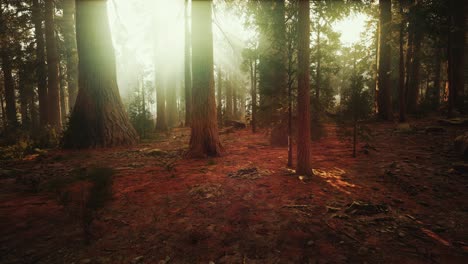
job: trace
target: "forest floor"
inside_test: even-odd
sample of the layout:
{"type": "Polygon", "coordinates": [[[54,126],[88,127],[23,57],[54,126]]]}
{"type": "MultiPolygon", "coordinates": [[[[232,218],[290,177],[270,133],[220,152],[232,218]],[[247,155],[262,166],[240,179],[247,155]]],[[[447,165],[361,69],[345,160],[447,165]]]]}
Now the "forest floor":
{"type": "Polygon", "coordinates": [[[339,141],[333,124],[325,126],[329,135],[313,144],[313,167],[316,175],[310,179],[299,177],[286,169],[287,149],[270,147],[265,133],[252,134],[248,128],[220,136],[226,152],[223,157],[197,160],[182,158],[191,132],[187,129],[175,129],[170,136],[142,143],[130,148],[77,151],[52,150],[45,154],[29,156],[23,160],[0,163],[3,173],[0,177],[0,263],[276,263],[468,263],[468,174],[453,169],[453,164],[464,160],[453,150],[453,138],[465,128],[446,127],[441,131],[425,131],[426,126],[438,125],[435,120],[412,121],[415,131],[400,134],[393,123],[370,123],[374,136],[370,146],[376,149],[365,150],[360,143],[357,159],[351,156],[351,143],[339,141]],[[71,211],[59,203],[55,193],[42,191],[41,180],[55,177],[67,177],[78,168],[109,167],[115,170],[112,200],[97,212],[91,228],[93,238],[88,246],[84,244],[82,231],[71,211]]]}

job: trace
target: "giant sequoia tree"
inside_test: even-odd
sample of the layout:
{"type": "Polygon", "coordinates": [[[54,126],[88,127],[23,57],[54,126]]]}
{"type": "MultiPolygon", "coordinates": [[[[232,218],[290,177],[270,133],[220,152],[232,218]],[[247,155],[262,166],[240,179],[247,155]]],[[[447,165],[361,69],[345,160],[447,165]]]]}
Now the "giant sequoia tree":
{"type": "Polygon", "coordinates": [[[192,10],[192,104],[191,136],[188,157],[219,156],[223,150],[219,139],[217,121],[214,80],[213,49],[212,24],[212,1],[193,1],[192,10]]]}
{"type": "Polygon", "coordinates": [[[48,123],[57,131],[61,131],[62,126],[60,104],[60,91],[59,68],[59,57],[57,45],[57,40],[55,32],[55,8],[53,0],[45,0],[45,30],[46,42],[47,58],[48,80],[48,123]]]}
{"type": "Polygon", "coordinates": [[[309,61],[310,49],[310,13],[309,11],[310,7],[309,0],[299,0],[298,33],[298,92],[297,119],[298,123],[297,148],[297,162],[296,173],[304,175],[311,176],[312,174],[310,151],[311,144],[310,139],[310,79],[309,72],[310,65],[309,61]]]}
{"type": "Polygon", "coordinates": [[[72,113],[68,129],[63,137],[63,147],[68,148],[109,147],[137,143],[137,134],[132,126],[124,109],[117,86],[115,56],[110,33],[107,11],[107,1],[98,1],[76,0],[76,20],[77,42],[79,62],[79,89],[75,106],[72,113]]]}

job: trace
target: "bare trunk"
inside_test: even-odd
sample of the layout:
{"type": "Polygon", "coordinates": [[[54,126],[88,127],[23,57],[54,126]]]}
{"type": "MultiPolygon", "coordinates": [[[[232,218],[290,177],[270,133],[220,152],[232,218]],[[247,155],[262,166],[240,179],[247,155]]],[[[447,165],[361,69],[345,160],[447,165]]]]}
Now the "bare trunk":
{"type": "Polygon", "coordinates": [[[79,62],[79,89],[75,106],[72,113],[68,129],[65,133],[63,140],[63,147],[68,148],[107,147],[136,144],[137,140],[137,134],[130,122],[121,100],[117,84],[115,57],[109,26],[106,1],[98,1],[76,0],[76,21],[77,43],[79,62]]]}
{"type": "Polygon", "coordinates": [[[63,7],[63,31],[66,58],[66,68],[67,66],[66,76],[68,92],[68,105],[69,110],[73,108],[75,103],[78,89],[78,76],[77,67],[78,67],[76,42],[75,23],[75,0],[64,0],[63,7]]]}
{"type": "Polygon", "coordinates": [[[4,89],[6,109],[6,115],[8,123],[7,124],[9,128],[15,128],[18,124],[16,107],[15,88],[15,83],[12,74],[12,70],[11,59],[8,52],[5,47],[2,47],[1,55],[2,61],[2,68],[4,79],[4,89]]]}
{"type": "Polygon", "coordinates": [[[214,80],[212,21],[212,1],[194,1],[192,8],[192,48],[193,54],[192,58],[193,80],[193,99],[192,112],[191,135],[188,153],[188,157],[194,157],[217,156],[221,155],[223,149],[220,142],[218,132],[216,108],[214,80]]]}
{"type": "Polygon", "coordinates": [[[47,57],[48,79],[48,119],[49,123],[56,131],[60,133],[62,124],[61,121],[60,96],[59,69],[59,62],[57,46],[57,41],[55,33],[55,24],[54,20],[55,12],[54,0],[45,0],[45,31],[46,41],[47,57]]]}
{"type": "Polygon", "coordinates": [[[309,0],[300,0],[299,3],[298,40],[298,103],[297,116],[298,120],[297,153],[297,163],[296,172],[297,174],[311,176],[312,174],[311,160],[310,121],[310,94],[309,59],[310,51],[309,47],[310,43],[309,37],[310,33],[310,7],[309,0]]]}
{"type": "Polygon", "coordinates": [[[184,64],[185,70],[185,76],[184,74],[185,80],[185,126],[190,126],[191,120],[192,98],[192,80],[190,64],[191,65],[190,57],[191,59],[190,48],[190,34],[189,21],[188,10],[189,0],[185,0],[185,6],[184,10],[185,14],[185,47],[184,45],[185,58],[184,64]]]}
{"type": "Polygon", "coordinates": [[[225,120],[232,120],[233,116],[233,103],[232,105],[233,99],[233,93],[232,84],[230,79],[228,76],[226,83],[226,101],[225,116],[225,120]]]}
{"type": "Polygon", "coordinates": [[[178,122],[178,114],[177,99],[177,95],[176,91],[177,89],[175,76],[171,76],[166,87],[167,94],[167,105],[166,103],[168,122],[168,126],[171,128],[176,127],[178,122]]]}
{"type": "Polygon", "coordinates": [[[166,105],[165,90],[163,86],[163,82],[159,81],[160,82],[156,81],[156,91],[157,101],[156,99],[157,107],[157,114],[155,130],[161,132],[167,131],[168,127],[166,119],[166,105]]]}
{"type": "Polygon", "coordinates": [[[254,60],[250,62],[250,66],[251,84],[251,119],[252,133],[256,133],[256,122],[257,102],[257,96],[256,85],[257,81],[256,74],[257,69],[256,68],[256,59],[254,59],[254,60]]]}
{"type": "Polygon", "coordinates": [[[437,47],[435,57],[435,63],[434,72],[435,76],[433,90],[431,94],[431,98],[432,105],[434,109],[438,109],[439,108],[440,100],[441,80],[441,73],[442,53],[443,51],[437,47]]]}
{"type": "Polygon", "coordinates": [[[378,103],[379,115],[381,119],[388,120],[392,120],[391,94],[391,82],[390,78],[391,64],[391,47],[389,42],[389,38],[391,31],[391,0],[382,0],[379,2],[380,12],[380,38],[379,59],[378,82],[378,103]]]}
{"type": "Polygon", "coordinates": [[[222,105],[222,73],[221,69],[218,70],[217,95],[217,110],[218,124],[221,128],[223,124],[222,105]]]}
{"type": "MultiPolygon", "coordinates": [[[[406,113],[405,86],[405,80],[404,47],[404,25],[405,25],[404,21],[400,21],[399,38],[399,122],[404,123],[402,122],[406,122],[406,113]]],[[[403,17],[403,10],[400,2],[400,12],[403,17]]]]}
{"type": "Polygon", "coordinates": [[[40,5],[38,0],[32,0],[33,4],[32,11],[32,15],[34,24],[36,44],[36,70],[38,85],[39,112],[39,122],[42,127],[48,124],[48,102],[47,79],[47,73],[45,61],[45,45],[43,29],[42,24],[43,19],[40,5]]]}

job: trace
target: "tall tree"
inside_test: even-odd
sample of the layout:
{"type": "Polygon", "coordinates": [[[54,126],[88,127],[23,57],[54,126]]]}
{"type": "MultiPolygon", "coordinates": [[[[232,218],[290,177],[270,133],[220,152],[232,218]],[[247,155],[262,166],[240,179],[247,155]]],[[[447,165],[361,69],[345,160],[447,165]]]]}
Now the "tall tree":
{"type": "Polygon", "coordinates": [[[190,46],[190,28],[188,11],[189,5],[189,0],[185,0],[185,6],[184,10],[185,18],[185,36],[184,49],[185,57],[184,64],[185,72],[184,70],[185,84],[185,126],[190,126],[191,120],[192,91],[191,93],[192,87],[191,64],[190,57],[191,59],[190,46]]]}
{"type": "Polygon", "coordinates": [[[68,148],[107,147],[135,144],[137,140],[137,134],[130,122],[121,100],[117,84],[115,54],[113,47],[107,12],[107,1],[98,1],[76,0],[76,25],[78,56],[79,60],[78,73],[79,89],[76,102],[70,120],[69,126],[63,137],[63,147],[68,148]]]}
{"type": "Polygon", "coordinates": [[[18,124],[16,108],[15,86],[15,82],[13,78],[12,67],[12,63],[11,52],[9,48],[12,44],[10,40],[12,39],[11,36],[12,30],[9,30],[5,16],[4,9],[6,13],[7,8],[1,0],[0,2],[0,58],[2,61],[1,65],[3,73],[3,79],[6,110],[5,110],[8,123],[6,124],[10,128],[15,128],[18,124]]]}
{"type": "Polygon", "coordinates": [[[155,130],[159,132],[164,132],[168,130],[167,120],[166,115],[166,104],[165,91],[162,80],[156,80],[156,97],[157,110],[156,123],[155,130]]]}
{"type": "Polygon", "coordinates": [[[53,0],[45,0],[45,32],[47,56],[48,82],[48,120],[50,125],[57,131],[61,131],[61,125],[62,127],[61,119],[60,98],[59,63],[59,58],[57,46],[57,40],[55,32],[55,23],[54,19],[55,15],[55,6],[53,0]]]}
{"type": "Polygon", "coordinates": [[[220,142],[218,132],[214,84],[213,47],[212,22],[212,1],[203,1],[194,1],[192,7],[192,56],[193,86],[193,97],[191,131],[191,135],[188,154],[189,157],[194,157],[217,156],[221,155],[223,149],[220,142]]]}
{"type": "Polygon", "coordinates": [[[310,53],[310,7],[309,0],[300,0],[299,3],[298,30],[298,88],[297,123],[298,127],[297,142],[297,161],[296,174],[311,176],[312,174],[311,160],[310,121],[310,72],[310,65],[309,61],[310,53]]]}
{"type": "Polygon", "coordinates": [[[218,124],[221,128],[223,124],[222,123],[223,118],[222,111],[222,72],[220,67],[218,70],[217,95],[217,112],[218,124]]]}
{"type": "Polygon", "coordinates": [[[462,113],[464,112],[464,75],[466,70],[464,65],[465,61],[465,45],[466,39],[465,35],[466,31],[466,13],[468,4],[465,1],[449,0],[449,25],[448,60],[449,97],[449,109],[448,114],[449,116],[453,115],[453,109],[455,108],[462,113]]]}
{"type": "Polygon", "coordinates": [[[399,27],[399,94],[399,122],[406,122],[406,110],[405,89],[405,75],[404,52],[404,35],[405,21],[403,18],[403,8],[401,2],[399,7],[401,18],[399,27]]]}
{"type": "Polygon", "coordinates": [[[389,38],[391,31],[391,0],[379,0],[380,17],[379,54],[378,77],[378,110],[380,118],[387,120],[392,120],[391,92],[391,81],[390,77],[391,65],[391,46],[389,42],[389,38]]]}
{"type": "Polygon", "coordinates": [[[77,76],[78,74],[77,69],[78,65],[77,56],[76,40],[75,25],[75,0],[64,0],[63,7],[63,32],[65,49],[66,65],[66,76],[68,92],[68,104],[70,109],[72,109],[76,100],[77,93],[78,89],[78,80],[77,76]]]}
{"type": "Polygon", "coordinates": [[[48,99],[47,86],[47,71],[45,61],[45,48],[44,33],[42,24],[43,18],[43,14],[41,6],[38,0],[32,0],[32,17],[34,25],[35,38],[36,44],[36,71],[38,87],[39,111],[39,123],[43,128],[48,122],[48,110],[47,103],[48,99]]]}
{"type": "Polygon", "coordinates": [[[168,126],[172,128],[176,126],[177,126],[178,120],[178,116],[177,97],[177,93],[176,76],[172,75],[168,78],[166,86],[167,96],[166,101],[167,105],[166,103],[167,116],[168,126]]]}

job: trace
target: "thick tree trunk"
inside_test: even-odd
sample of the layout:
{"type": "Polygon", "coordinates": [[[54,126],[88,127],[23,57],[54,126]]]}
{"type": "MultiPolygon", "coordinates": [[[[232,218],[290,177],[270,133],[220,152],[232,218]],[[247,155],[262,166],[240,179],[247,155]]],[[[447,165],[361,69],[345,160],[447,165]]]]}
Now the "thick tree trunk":
{"type": "Polygon", "coordinates": [[[50,125],[58,132],[60,132],[62,127],[61,119],[60,98],[59,67],[59,60],[57,46],[57,41],[55,33],[55,24],[54,20],[55,12],[54,0],[45,0],[45,30],[46,42],[47,58],[48,80],[48,120],[50,125]]]}
{"type": "Polygon", "coordinates": [[[420,79],[420,75],[421,45],[422,38],[423,36],[421,30],[415,27],[414,33],[414,37],[412,51],[411,69],[410,73],[408,89],[407,94],[408,92],[407,103],[407,111],[410,113],[415,113],[417,109],[418,104],[419,92],[420,79]]]}
{"type": "Polygon", "coordinates": [[[223,149],[219,139],[216,111],[214,79],[212,23],[212,1],[194,1],[192,7],[192,46],[193,92],[191,135],[188,154],[189,157],[194,157],[217,156],[221,155],[223,149]]]}
{"type": "Polygon", "coordinates": [[[448,60],[449,84],[449,108],[448,115],[453,116],[453,108],[456,108],[460,113],[464,113],[464,92],[465,56],[464,52],[466,39],[465,37],[466,23],[465,18],[467,1],[449,0],[449,24],[450,28],[449,33],[448,60]]]}
{"type": "Polygon", "coordinates": [[[391,91],[391,82],[390,78],[391,64],[391,47],[389,42],[389,38],[391,31],[391,0],[382,0],[379,2],[380,14],[380,38],[379,59],[378,82],[378,110],[380,118],[387,120],[392,120],[391,91]]]}
{"type": "Polygon", "coordinates": [[[185,126],[189,127],[191,122],[192,94],[191,89],[192,91],[192,82],[191,69],[190,64],[191,66],[190,41],[190,36],[189,19],[188,10],[189,4],[189,0],[185,0],[185,6],[184,10],[185,18],[185,44],[184,48],[185,58],[184,64],[185,70],[185,100],[185,126]]]}
{"type": "MultiPolygon", "coordinates": [[[[406,122],[406,109],[405,88],[405,74],[404,51],[404,29],[405,21],[402,20],[400,23],[399,36],[399,122],[403,123],[406,122]]],[[[403,9],[400,2],[400,13],[403,17],[403,9]]]]}
{"type": "Polygon", "coordinates": [[[315,89],[316,95],[315,93],[316,99],[316,103],[319,104],[320,102],[320,89],[321,81],[320,83],[321,73],[321,45],[320,32],[321,34],[320,24],[318,20],[317,23],[317,37],[316,42],[317,40],[317,56],[316,75],[316,85],[315,89]]]}
{"type": "Polygon", "coordinates": [[[310,38],[310,13],[309,11],[310,7],[309,0],[300,0],[299,3],[298,30],[298,101],[297,116],[298,120],[297,151],[297,161],[296,172],[297,174],[311,176],[312,174],[311,159],[310,123],[310,78],[309,74],[310,38]]]}
{"type": "Polygon", "coordinates": [[[157,113],[155,130],[159,132],[163,132],[168,131],[168,126],[166,118],[167,117],[166,112],[166,101],[165,94],[164,83],[160,81],[156,81],[156,93],[157,113]]]}
{"type": "Polygon", "coordinates": [[[28,104],[29,102],[28,97],[28,93],[29,85],[25,79],[25,73],[24,69],[20,71],[19,78],[19,98],[20,106],[21,122],[21,126],[25,128],[30,128],[30,117],[28,112],[29,108],[28,104]]]}
{"type": "Polygon", "coordinates": [[[59,66],[60,92],[60,106],[61,120],[62,124],[66,123],[67,116],[68,112],[67,106],[65,89],[66,83],[66,78],[64,75],[64,70],[61,64],[59,66]]]}
{"type": "Polygon", "coordinates": [[[132,126],[124,109],[120,96],[117,84],[116,72],[115,55],[112,43],[107,12],[107,1],[98,1],[76,0],[76,21],[77,43],[79,62],[79,89],[76,102],[70,120],[69,126],[63,138],[63,147],[70,148],[109,147],[133,144],[137,142],[137,134],[132,126]]]}
{"type": "Polygon", "coordinates": [[[45,45],[43,29],[42,24],[43,18],[41,8],[39,4],[39,0],[32,0],[33,5],[32,10],[32,15],[34,24],[36,45],[36,71],[38,83],[39,114],[39,122],[42,127],[48,124],[48,102],[47,79],[47,73],[45,61],[45,45]]]}
{"type": "Polygon", "coordinates": [[[69,109],[73,109],[74,103],[75,103],[78,89],[78,71],[77,73],[78,61],[76,44],[75,21],[75,0],[64,0],[63,7],[63,31],[66,59],[66,68],[67,66],[66,76],[68,92],[68,103],[69,109]]]}

